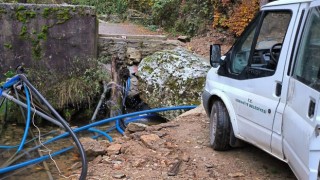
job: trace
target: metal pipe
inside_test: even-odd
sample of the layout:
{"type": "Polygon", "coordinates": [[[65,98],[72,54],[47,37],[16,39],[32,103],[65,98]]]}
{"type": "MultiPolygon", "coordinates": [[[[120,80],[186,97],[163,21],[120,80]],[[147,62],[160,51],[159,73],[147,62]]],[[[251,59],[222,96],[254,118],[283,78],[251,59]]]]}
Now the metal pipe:
{"type": "Polygon", "coordinates": [[[99,101],[97,106],[90,121],[91,123],[95,121],[97,114],[101,106],[103,101],[105,98],[106,94],[108,90],[108,86],[104,80],[103,83],[104,90],[99,101]]]}
{"type": "MultiPolygon", "coordinates": [[[[38,111],[31,107],[31,111],[34,112],[43,118],[60,127],[60,128],[64,128],[61,123],[54,119],[39,111],[38,111]]],[[[21,106],[26,109],[28,108],[28,106],[20,101],[16,99],[12,96],[6,93],[7,92],[2,92],[3,97],[7,98],[7,99],[12,101],[20,106],[21,106]]]]}

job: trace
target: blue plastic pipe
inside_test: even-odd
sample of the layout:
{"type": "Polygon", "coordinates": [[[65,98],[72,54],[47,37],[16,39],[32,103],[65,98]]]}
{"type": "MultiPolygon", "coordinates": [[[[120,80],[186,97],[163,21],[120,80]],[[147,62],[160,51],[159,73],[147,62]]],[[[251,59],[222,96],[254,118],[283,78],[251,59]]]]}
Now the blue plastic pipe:
{"type": "MultiPolygon", "coordinates": [[[[92,123],[72,130],[76,133],[78,132],[89,129],[89,128],[101,125],[106,123],[111,122],[115,120],[129,117],[136,116],[142,114],[152,113],[166,111],[172,110],[191,109],[192,109],[198,106],[177,106],[173,107],[159,108],[148,110],[140,111],[122,115],[117,116],[109,118],[92,123]]],[[[43,143],[46,144],[53,142],[57,140],[68,136],[69,134],[70,133],[66,132],[53,138],[43,143]]]]}
{"type": "Polygon", "coordinates": [[[30,128],[31,115],[31,111],[30,98],[28,88],[24,83],[24,88],[26,96],[27,104],[27,117],[26,124],[23,137],[22,138],[21,142],[18,148],[17,152],[20,152],[22,150],[26,140],[28,134],[29,126],[30,128]]]}
{"type": "Polygon", "coordinates": [[[120,123],[118,118],[116,121],[116,129],[120,134],[124,135],[124,130],[122,130],[121,126],[120,128],[120,123]]]}
{"type": "Polygon", "coordinates": [[[105,132],[101,130],[94,128],[89,128],[88,130],[92,132],[98,133],[106,137],[109,141],[110,142],[111,142],[113,141],[112,137],[105,132]]]}
{"type": "Polygon", "coordinates": [[[9,80],[10,81],[4,82],[6,83],[2,86],[4,90],[5,89],[8,88],[12,86],[20,80],[20,79],[19,75],[16,75],[9,80]]]}
{"type": "MultiPolygon", "coordinates": [[[[107,133],[112,132],[110,131],[116,130],[116,126],[115,125],[109,128],[105,131],[103,132],[107,133]]],[[[95,136],[94,136],[91,138],[95,139],[99,138],[101,135],[97,135],[95,136]]]]}
{"type": "Polygon", "coordinates": [[[0,145],[0,149],[13,149],[18,147],[20,145],[14,146],[0,145]]]}
{"type": "MultiPolygon", "coordinates": [[[[150,114],[151,115],[138,116],[128,119],[125,120],[126,125],[127,124],[131,122],[138,121],[136,120],[152,117],[156,116],[152,114],[150,114]]],[[[103,132],[108,133],[109,133],[109,132],[117,129],[116,126],[117,125],[115,125],[111,127],[105,131],[103,132]]],[[[97,135],[92,137],[94,139],[96,139],[102,135],[97,135]]]]}
{"type": "Polygon", "coordinates": [[[19,81],[20,79],[19,75],[17,75],[13,77],[8,81],[6,82],[5,83],[1,88],[0,86],[0,98],[2,95],[3,90],[4,90],[10,87],[19,81]]]}
{"type": "MultiPolygon", "coordinates": [[[[5,173],[18,169],[25,167],[29,165],[35,164],[46,160],[50,158],[50,156],[48,155],[44,155],[46,156],[42,156],[38,158],[23,162],[23,163],[18,164],[14,165],[4,168],[0,168],[0,174],[5,173]]],[[[71,146],[69,147],[68,147],[53,153],[50,155],[53,157],[57,155],[61,154],[68,151],[69,149],[70,151],[73,147],[71,146]]]]}
{"type": "Polygon", "coordinates": [[[151,114],[149,115],[138,116],[128,119],[126,119],[125,122],[127,124],[131,122],[137,121],[137,120],[141,119],[145,119],[151,117],[155,117],[155,115],[151,114]]]}
{"type": "MultiPolygon", "coordinates": [[[[159,112],[173,110],[188,109],[192,109],[196,107],[196,106],[192,105],[194,106],[179,106],[173,107],[159,108],[148,110],[131,113],[117,116],[115,117],[110,118],[95,122],[91,124],[86,125],[79,128],[73,129],[74,133],[89,129],[90,128],[97,126],[116,120],[129,117],[136,116],[141,114],[145,114],[159,112]]],[[[18,169],[29,165],[43,161],[49,158],[46,156],[42,156],[42,157],[28,161],[15,165],[9,166],[5,168],[0,168],[0,174],[3,173],[18,169]]],[[[53,138],[43,143],[43,144],[47,144],[68,136],[69,134],[70,133],[66,132],[53,138]]],[[[55,153],[54,155],[57,155],[62,153],[68,150],[72,149],[72,147],[69,147],[55,153]]],[[[42,145],[38,145],[28,150],[32,151],[42,147],[42,145]]]]}

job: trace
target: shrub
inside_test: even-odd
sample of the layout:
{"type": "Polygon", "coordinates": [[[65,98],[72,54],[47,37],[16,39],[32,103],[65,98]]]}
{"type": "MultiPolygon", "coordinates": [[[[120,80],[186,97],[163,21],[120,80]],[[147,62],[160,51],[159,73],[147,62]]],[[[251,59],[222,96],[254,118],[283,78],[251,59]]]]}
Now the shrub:
{"type": "Polygon", "coordinates": [[[154,24],[160,25],[165,28],[167,29],[174,26],[175,22],[178,18],[179,12],[179,5],[180,1],[178,0],[155,0],[155,1],[152,7],[152,19],[154,24]]]}
{"type": "Polygon", "coordinates": [[[98,14],[122,14],[126,12],[127,8],[127,0],[72,0],[71,3],[71,4],[78,5],[84,5],[93,6],[95,7],[98,14]]]}

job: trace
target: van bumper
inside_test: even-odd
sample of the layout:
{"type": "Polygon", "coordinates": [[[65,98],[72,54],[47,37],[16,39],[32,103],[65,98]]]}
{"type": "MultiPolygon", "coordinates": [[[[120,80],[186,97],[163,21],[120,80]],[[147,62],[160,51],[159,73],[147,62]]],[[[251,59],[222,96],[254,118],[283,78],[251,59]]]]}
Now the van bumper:
{"type": "Polygon", "coordinates": [[[207,115],[210,116],[209,102],[211,95],[208,91],[204,90],[202,94],[203,105],[207,115]]]}

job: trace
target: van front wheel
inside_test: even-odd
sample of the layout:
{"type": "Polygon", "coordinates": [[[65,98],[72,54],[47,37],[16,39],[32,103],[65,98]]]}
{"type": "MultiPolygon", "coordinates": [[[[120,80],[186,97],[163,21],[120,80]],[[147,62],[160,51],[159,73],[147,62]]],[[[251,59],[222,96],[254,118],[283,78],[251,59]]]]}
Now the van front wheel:
{"type": "Polygon", "coordinates": [[[228,112],[223,102],[219,101],[215,101],[212,106],[212,108],[210,116],[210,143],[214,150],[222,151],[227,150],[231,148],[229,144],[230,140],[230,136],[232,125],[231,127],[230,118],[228,112]]]}

